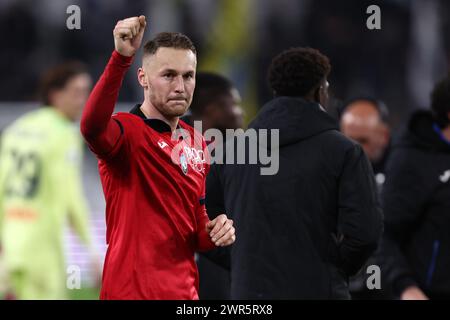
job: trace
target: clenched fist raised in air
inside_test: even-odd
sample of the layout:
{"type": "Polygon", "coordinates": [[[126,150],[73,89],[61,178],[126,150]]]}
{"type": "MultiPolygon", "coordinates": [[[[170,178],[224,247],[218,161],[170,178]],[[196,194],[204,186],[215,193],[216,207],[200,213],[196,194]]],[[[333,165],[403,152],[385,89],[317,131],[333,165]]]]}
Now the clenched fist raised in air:
{"type": "Polygon", "coordinates": [[[144,32],[146,25],[146,17],[142,15],[138,17],[133,17],[118,21],[113,31],[115,47],[115,50],[119,52],[121,55],[130,57],[134,55],[139,48],[141,44],[143,37],[144,32]]]}

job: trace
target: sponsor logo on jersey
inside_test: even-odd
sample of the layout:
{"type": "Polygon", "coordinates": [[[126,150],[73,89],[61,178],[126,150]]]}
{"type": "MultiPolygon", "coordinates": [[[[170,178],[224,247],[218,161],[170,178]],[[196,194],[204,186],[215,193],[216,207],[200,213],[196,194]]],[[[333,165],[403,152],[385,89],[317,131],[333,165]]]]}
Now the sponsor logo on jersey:
{"type": "Polygon", "coordinates": [[[180,165],[182,170],[185,175],[187,174],[188,170],[188,163],[186,157],[184,153],[183,152],[180,156],[180,165]]]}

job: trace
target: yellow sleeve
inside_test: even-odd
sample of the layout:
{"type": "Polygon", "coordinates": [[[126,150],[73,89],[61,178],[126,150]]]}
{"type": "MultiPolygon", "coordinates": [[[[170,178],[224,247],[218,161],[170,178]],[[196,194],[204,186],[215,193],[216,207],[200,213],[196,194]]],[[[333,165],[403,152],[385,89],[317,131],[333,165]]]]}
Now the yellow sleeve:
{"type": "Polygon", "coordinates": [[[91,244],[91,239],[89,229],[89,222],[88,207],[83,193],[81,168],[82,164],[82,154],[81,139],[77,139],[75,144],[71,145],[67,150],[66,156],[67,162],[67,168],[65,186],[67,194],[69,221],[71,226],[85,245],[90,246],[91,244]]]}
{"type": "Polygon", "coordinates": [[[4,212],[4,206],[3,199],[5,188],[5,179],[6,173],[5,171],[3,149],[2,147],[3,141],[2,137],[0,137],[0,251],[1,253],[3,228],[4,212]]]}

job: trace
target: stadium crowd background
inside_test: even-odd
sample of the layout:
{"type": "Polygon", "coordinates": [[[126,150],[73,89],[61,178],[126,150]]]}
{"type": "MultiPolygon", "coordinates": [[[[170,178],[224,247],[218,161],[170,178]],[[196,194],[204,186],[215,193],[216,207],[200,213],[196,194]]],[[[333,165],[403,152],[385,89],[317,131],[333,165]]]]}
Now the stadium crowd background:
{"type": "MultiPolygon", "coordinates": [[[[112,30],[118,19],[145,13],[150,25],[144,40],[161,31],[179,31],[188,35],[198,47],[199,71],[216,71],[230,78],[242,94],[246,124],[250,121],[260,107],[271,97],[266,80],[266,71],[273,56],[285,49],[295,46],[309,46],[317,48],[331,58],[332,70],[329,80],[333,98],[329,107],[333,115],[341,102],[356,96],[370,96],[384,101],[389,108],[390,114],[389,122],[394,131],[404,122],[411,110],[429,107],[429,95],[434,83],[448,73],[450,58],[450,2],[443,0],[393,0],[375,1],[347,0],[343,1],[311,0],[130,0],[0,0],[0,29],[4,30],[0,55],[0,129],[25,112],[37,107],[36,93],[39,77],[50,67],[66,60],[79,60],[87,64],[93,79],[97,79],[113,49],[112,30]],[[381,30],[369,30],[366,26],[366,7],[375,3],[381,7],[381,30]],[[81,8],[81,30],[68,30],[66,8],[74,3],[81,8]]],[[[102,254],[105,250],[104,201],[98,176],[95,158],[88,152],[84,153],[84,178],[85,194],[89,200],[95,245],[102,254]]],[[[134,71],[127,74],[119,99],[120,103],[116,110],[129,110],[142,96],[134,71]]],[[[88,267],[84,260],[85,253],[75,237],[68,232],[66,238],[68,262],[88,267]]],[[[140,59],[135,59],[133,70],[137,69],[140,59]]]]}

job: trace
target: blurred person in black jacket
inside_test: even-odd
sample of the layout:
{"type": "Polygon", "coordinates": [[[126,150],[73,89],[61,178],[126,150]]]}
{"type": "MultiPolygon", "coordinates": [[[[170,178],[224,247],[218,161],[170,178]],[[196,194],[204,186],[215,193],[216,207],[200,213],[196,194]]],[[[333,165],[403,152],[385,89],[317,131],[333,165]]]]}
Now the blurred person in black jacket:
{"type": "Polygon", "coordinates": [[[450,75],[434,87],[431,96],[431,110],[421,110],[413,113],[399,139],[393,145],[392,152],[387,165],[386,180],[382,194],[382,203],[385,216],[385,233],[382,240],[380,260],[383,277],[391,287],[398,298],[418,300],[432,298],[450,298],[450,134],[450,75]]]}
{"type": "MultiPolygon", "coordinates": [[[[279,143],[267,144],[259,137],[256,145],[270,150],[271,156],[278,156],[279,163],[278,172],[272,175],[261,175],[262,164],[238,164],[228,161],[224,164],[214,164],[208,177],[206,203],[209,214],[225,212],[233,215],[238,239],[231,249],[231,299],[349,299],[348,277],[356,273],[376,248],[382,231],[382,220],[372,168],[361,147],[338,131],[338,124],[322,107],[328,98],[328,77],[331,68],[328,58],[315,49],[307,48],[293,48],[280,54],[272,61],[268,75],[270,86],[275,97],[264,106],[249,127],[261,133],[261,129],[279,130],[279,143]]],[[[245,144],[245,150],[235,149],[234,155],[249,151],[249,144],[245,144]]],[[[231,149],[227,143],[226,153],[231,149]]]]}
{"type": "MultiPolygon", "coordinates": [[[[346,102],[340,110],[340,127],[343,134],[360,144],[372,165],[379,194],[381,192],[385,179],[385,165],[389,154],[390,136],[390,129],[388,123],[388,118],[389,114],[386,106],[382,101],[369,97],[362,96],[353,98],[346,102]]],[[[379,266],[375,256],[371,256],[368,260],[366,264],[358,274],[350,278],[350,290],[352,299],[389,299],[391,296],[384,286],[380,288],[374,288],[368,289],[367,282],[372,274],[367,272],[369,266],[374,265],[379,266]]]]}
{"type": "MultiPolygon", "coordinates": [[[[243,111],[240,105],[241,99],[239,93],[230,80],[223,76],[216,73],[208,72],[198,72],[196,75],[196,86],[192,102],[187,115],[181,118],[187,123],[194,127],[194,121],[201,121],[203,134],[207,129],[218,129],[224,134],[227,129],[238,129],[243,127],[243,111]]],[[[197,256],[197,264],[199,272],[199,298],[202,300],[226,300],[230,299],[230,275],[229,254],[226,247],[213,249],[211,252],[202,253],[197,256]]],[[[208,213],[210,218],[215,217],[213,214],[208,213]]]]}
{"type": "Polygon", "coordinates": [[[381,187],[385,180],[385,164],[389,153],[390,137],[390,130],[388,122],[388,110],[386,106],[382,101],[368,97],[358,97],[347,101],[341,110],[340,119],[340,127],[343,134],[355,141],[359,143],[362,147],[372,165],[378,187],[381,187]]]}

